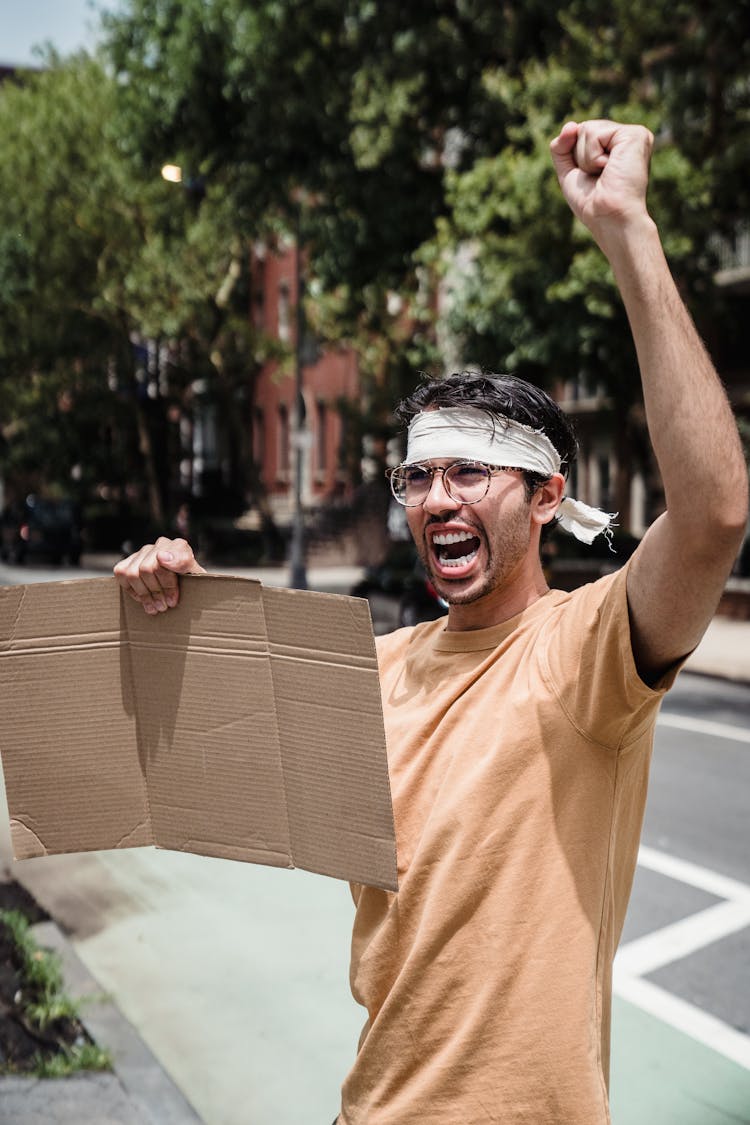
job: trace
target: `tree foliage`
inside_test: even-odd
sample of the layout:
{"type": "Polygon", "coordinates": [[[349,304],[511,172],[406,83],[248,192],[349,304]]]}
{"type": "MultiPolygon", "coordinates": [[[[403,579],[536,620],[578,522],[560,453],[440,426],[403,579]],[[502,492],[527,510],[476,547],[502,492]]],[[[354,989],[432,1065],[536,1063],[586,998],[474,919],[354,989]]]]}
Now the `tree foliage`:
{"type": "Polygon", "coordinates": [[[231,202],[217,184],[198,197],[152,174],[130,153],[120,116],[120,91],[111,76],[95,61],[82,55],[65,63],[52,59],[48,70],[5,85],[0,92],[0,131],[5,157],[0,174],[0,406],[5,424],[5,473],[27,488],[41,482],[71,489],[71,472],[83,490],[101,485],[107,492],[146,479],[149,514],[163,524],[169,505],[177,502],[174,474],[180,451],[175,428],[190,406],[190,392],[201,377],[236,428],[231,471],[242,492],[251,488],[251,452],[236,423],[268,347],[253,333],[247,320],[246,245],[238,233],[231,202]]]}
{"type": "MultiPolygon", "coordinates": [[[[391,401],[410,386],[419,367],[440,369],[444,361],[513,369],[540,382],[580,377],[604,385],[623,415],[637,396],[638,381],[625,318],[607,264],[566,208],[553,177],[547,143],[566,119],[599,116],[642,121],[657,134],[650,202],[678,281],[703,323],[726,324],[726,304],[712,283],[717,235],[730,238],[748,212],[750,140],[749,0],[568,0],[560,4],[497,5],[484,0],[257,0],[128,0],[104,20],[104,65],[81,56],[0,93],[0,130],[6,158],[0,174],[0,398],[6,417],[54,409],[62,387],[79,397],[129,411],[129,453],[168,432],[168,411],[200,374],[212,385],[233,438],[232,471],[244,494],[253,483],[247,424],[253,373],[269,349],[247,326],[242,259],[249,240],[286,231],[301,235],[308,263],[308,313],[321,337],[356,346],[366,384],[360,426],[386,438],[391,401]],[[131,347],[134,335],[170,341],[168,392],[146,399],[131,347]],[[162,184],[157,171],[169,159],[185,168],[193,194],[162,184]],[[107,399],[113,355],[119,391],[107,399]]],[[[16,427],[13,456],[24,447],[16,427]]]]}
{"type": "MultiPolygon", "coordinates": [[[[277,0],[247,6],[240,0],[132,0],[124,14],[109,20],[108,44],[113,64],[130,89],[132,118],[141,152],[176,152],[204,175],[223,177],[251,228],[271,211],[286,215],[303,199],[304,234],[321,292],[334,296],[322,321],[363,341],[389,329],[382,319],[389,289],[412,299],[419,288],[418,264],[441,267],[453,289],[449,316],[466,361],[524,369],[536,378],[595,371],[619,399],[628,400],[635,384],[626,326],[607,268],[582,231],[575,229],[554,185],[546,144],[569,117],[610,116],[649,123],[659,138],[651,200],[674,265],[688,292],[705,304],[711,270],[710,237],[747,213],[748,113],[748,0],[732,3],[571,0],[563,4],[493,5],[480,0],[423,0],[407,5],[390,0],[318,0],[303,5],[277,0]],[[458,280],[456,261],[469,243],[474,265],[458,280]]],[[[419,354],[429,361],[435,354],[428,346],[419,354]]]]}

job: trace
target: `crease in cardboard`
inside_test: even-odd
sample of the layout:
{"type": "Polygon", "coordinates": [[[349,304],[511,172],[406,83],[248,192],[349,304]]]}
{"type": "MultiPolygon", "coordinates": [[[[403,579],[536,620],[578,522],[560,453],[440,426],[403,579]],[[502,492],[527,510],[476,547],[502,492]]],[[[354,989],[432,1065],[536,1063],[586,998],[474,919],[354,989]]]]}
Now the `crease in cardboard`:
{"type": "MultiPolygon", "coordinates": [[[[18,597],[16,606],[12,623],[10,623],[8,639],[6,644],[0,643],[0,658],[11,657],[15,650],[18,625],[26,596],[26,587],[21,587],[20,597],[18,597]]],[[[16,587],[7,587],[0,590],[3,600],[9,600],[14,597],[17,589],[16,587]]]]}
{"type": "MultiPolygon", "coordinates": [[[[296,866],[294,851],[294,841],[289,806],[289,786],[286,772],[279,719],[278,706],[274,710],[276,737],[276,744],[278,748],[278,763],[283,782],[283,801],[286,829],[286,836],[289,846],[289,861],[292,866],[296,866]]],[[[260,605],[265,633],[265,641],[270,674],[273,687],[274,701],[278,700],[274,672],[274,666],[272,657],[265,601],[261,595],[260,605]]]]}
{"type": "MultiPolygon", "coordinates": [[[[253,649],[246,647],[224,648],[208,644],[191,643],[190,650],[192,654],[208,655],[218,657],[225,656],[235,658],[239,655],[266,655],[266,650],[261,648],[253,649]]],[[[160,642],[144,642],[139,639],[130,642],[132,647],[144,652],[171,653],[183,654],[184,646],[177,645],[160,642]]]]}
{"type": "MultiPolygon", "coordinates": [[[[332,702],[328,702],[324,704],[309,703],[307,707],[319,707],[321,710],[333,712],[342,715],[353,715],[352,707],[345,704],[338,705],[332,702]]],[[[300,702],[294,696],[286,695],[280,690],[275,698],[280,702],[296,705],[300,702]]],[[[356,714],[372,716],[378,713],[374,707],[368,708],[362,705],[358,707],[356,714]]]]}
{"type": "Polygon", "coordinates": [[[356,669],[371,670],[372,666],[371,661],[355,654],[344,656],[337,653],[337,660],[331,660],[325,650],[303,649],[291,646],[272,644],[270,648],[272,656],[278,660],[292,660],[300,663],[319,664],[324,663],[328,668],[356,669]]]}
{"type": "MultiPolygon", "coordinates": [[[[142,794],[147,814],[148,835],[153,842],[153,821],[150,796],[147,779],[145,762],[140,731],[141,723],[133,667],[132,651],[126,607],[126,593],[120,592],[120,631],[121,635],[120,660],[122,702],[126,712],[135,716],[135,738],[142,788],[142,794]]],[[[137,830],[137,827],[127,835],[131,838],[137,830]]]]}
{"type": "Polygon", "coordinates": [[[262,587],[258,581],[220,576],[183,577],[180,606],[152,620],[109,578],[10,588],[13,602],[0,594],[0,683],[6,708],[0,741],[15,853],[21,857],[147,845],[313,871],[397,891],[395,840],[374,641],[367,604],[342,596],[262,587]]]}
{"type": "MultiPolygon", "coordinates": [[[[220,839],[203,839],[189,838],[183,842],[178,850],[199,854],[211,854],[210,849],[239,850],[238,846],[228,844],[220,839]]],[[[295,868],[287,851],[282,851],[269,845],[260,838],[251,837],[249,841],[242,844],[242,851],[254,851],[283,860],[283,865],[291,869],[295,868]]]]}
{"type": "Polygon", "coordinates": [[[16,613],[12,627],[11,634],[11,649],[15,646],[18,623],[20,619],[24,606],[26,600],[27,588],[23,586],[20,600],[16,608],[16,613]]]}
{"type": "Polygon", "coordinates": [[[131,840],[144,828],[148,828],[150,833],[151,824],[149,819],[138,823],[112,846],[116,849],[127,848],[130,846],[126,841],[131,840]]]}
{"type": "Polygon", "coordinates": [[[44,637],[45,644],[40,644],[41,638],[14,638],[13,643],[13,651],[31,654],[44,653],[53,653],[62,648],[71,651],[82,649],[104,647],[118,647],[122,640],[117,632],[107,631],[99,631],[76,636],[54,637],[44,637]]]}
{"type": "Polygon", "coordinates": [[[219,723],[206,728],[204,734],[216,735],[224,733],[236,727],[240,727],[245,723],[247,719],[257,716],[255,712],[248,712],[240,716],[224,722],[219,723]]]}

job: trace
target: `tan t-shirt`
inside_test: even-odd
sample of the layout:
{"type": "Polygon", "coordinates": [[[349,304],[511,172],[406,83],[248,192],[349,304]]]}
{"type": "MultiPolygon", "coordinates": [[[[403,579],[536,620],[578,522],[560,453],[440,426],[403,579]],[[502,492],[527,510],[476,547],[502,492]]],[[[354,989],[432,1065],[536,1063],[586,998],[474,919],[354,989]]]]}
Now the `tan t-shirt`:
{"type": "Polygon", "coordinates": [[[343,1086],[341,1125],[602,1125],[610,1120],[607,1093],[612,961],[622,927],[637,856],[656,712],[676,669],[652,690],[638,678],[631,651],[624,570],[571,593],[553,591],[503,625],[475,631],[446,632],[444,619],[380,638],[379,655],[398,853],[399,893],[354,886],[357,907],[352,946],[351,981],[354,997],[369,1010],[356,1061],[343,1086]]]}

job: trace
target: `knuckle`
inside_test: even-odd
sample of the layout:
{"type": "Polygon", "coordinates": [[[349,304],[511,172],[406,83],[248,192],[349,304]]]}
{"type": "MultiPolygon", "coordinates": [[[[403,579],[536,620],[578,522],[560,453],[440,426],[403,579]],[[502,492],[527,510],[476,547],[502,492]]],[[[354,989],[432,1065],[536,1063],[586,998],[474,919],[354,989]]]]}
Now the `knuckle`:
{"type": "Polygon", "coordinates": [[[155,573],[159,566],[158,562],[155,556],[151,556],[142,563],[140,567],[140,573],[151,576],[155,573]]]}

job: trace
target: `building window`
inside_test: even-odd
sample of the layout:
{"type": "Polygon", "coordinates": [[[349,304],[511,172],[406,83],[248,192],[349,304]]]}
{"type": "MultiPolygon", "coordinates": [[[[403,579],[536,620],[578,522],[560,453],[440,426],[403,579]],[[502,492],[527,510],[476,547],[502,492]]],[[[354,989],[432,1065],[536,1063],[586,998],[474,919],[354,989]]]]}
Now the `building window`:
{"type": "Polygon", "coordinates": [[[316,463],[318,473],[323,474],[327,471],[328,466],[327,447],[327,408],[324,402],[318,401],[316,405],[316,463]]]}
{"type": "Polygon", "coordinates": [[[256,467],[262,470],[265,458],[265,421],[263,408],[259,407],[255,407],[253,414],[253,461],[256,467]]]}
{"type": "Polygon", "coordinates": [[[290,291],[288,281],[282,281],[279,286],[278,295],[278,338],[284,343],[289,343],[291,336],[291,312],[290,291]]]}
{"type": "Polygon", "coordinates": [[[265,321],[265,275],[266,267],[265,262],[261,260],[256,260],[253,280],[252,307],[252,318],[254,326],[259,330],[263,329],[265,321]]]}

